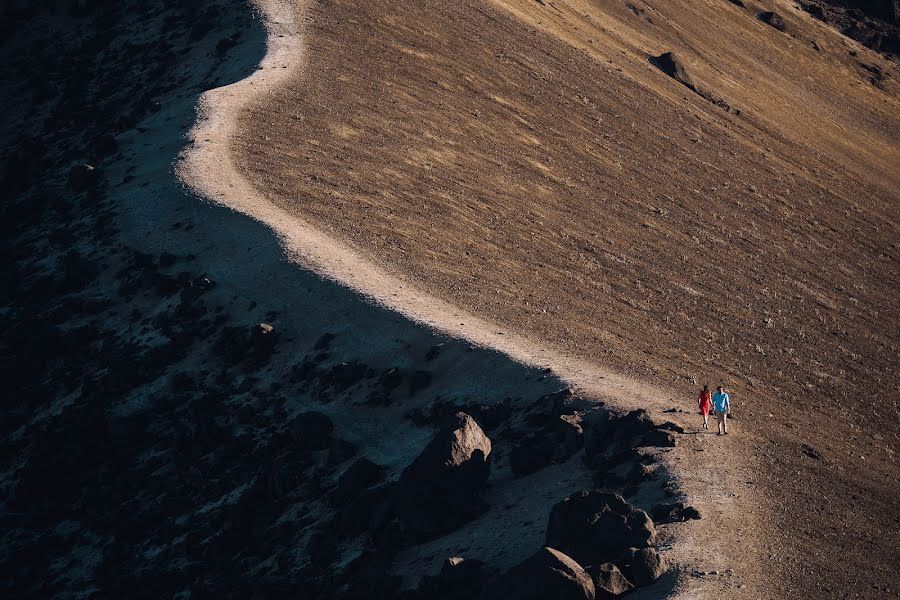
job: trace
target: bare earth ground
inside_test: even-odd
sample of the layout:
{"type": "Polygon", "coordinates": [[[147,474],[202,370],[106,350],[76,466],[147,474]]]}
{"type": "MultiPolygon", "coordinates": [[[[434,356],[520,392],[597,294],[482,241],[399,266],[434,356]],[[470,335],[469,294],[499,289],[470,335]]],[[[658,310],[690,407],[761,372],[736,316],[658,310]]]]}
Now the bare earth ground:
{"type": "Polygon", "coordinates": [[[312,3],[305,11],[305,61],[245,111],[233,147],[236,165],[275,205],[345,243],[387,272],[508,331],[545,341],[554,350],[546,356],[568,356],[612,367],[628,378],[667,388],[689,408],[698,383],[725,381],[736,403],[735,435],[723,440],[696,436],[703,454],[678,448],[695,487],[724,479],[737,500],[722,510],[722,498],[707,496],[705,508],[721,507],[694,545],[715,552],[717,540],[736,572],[746,566],[748,582],[717,584],[737,597],[892,597],[898,584],[897,377],[898,112],[896,66],[783,2],[748,2],[745,10],[726,2],[508,2],[312,3]],[[669,49],[678,54],[706,99],[662,74],[648,59],[669,49]],[[783,33],[754,18],[761,9],[776,9],[787,22],[783,33]],[[873,64],[887,75],[877,86],[867,77],[873,64]]]}

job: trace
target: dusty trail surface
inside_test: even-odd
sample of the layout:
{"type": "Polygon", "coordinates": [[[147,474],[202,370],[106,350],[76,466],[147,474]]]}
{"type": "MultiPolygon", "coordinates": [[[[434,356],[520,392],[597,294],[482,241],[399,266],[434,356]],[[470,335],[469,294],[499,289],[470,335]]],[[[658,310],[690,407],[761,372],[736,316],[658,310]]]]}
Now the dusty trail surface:
{"type": "Polygon", "coordinates": [[[240,88],[253,103],[239,114],[239,128],[209,143],[231,146],[230,163],[254,185],[209,193],[273,226],[307,263],[415,317],[535,363],[549,364],[591,393],[659,410],[676,397],[689,406],[698,383],[725,381],[736,402],[735,436],[715,441],[708,454],[690,453],[685,443],[673,459],[691,463],[686,490],[701,492],[716,525],[692,532],[691,561],[703,547],[713,556],[721,543],[728,561],[746,569],[747,583],[720,583],[736,596],[807,594],[835,598],[848,590],[865,597],[888,597],[900,586],[895,572],[898,419],[896,401],[898,314],[898,75],[895,65],[784,2],[631,2],[501,1],[444,3],[332,2],[297,8],[306,35],[301,61],[278,64],[281,34],[258,77],[273,77],[260,95],[240,88]],[[669,77],[650,61],[667,50],[675,53],[689,75],[690,87],[669,77]],[[783,16],[783,32],[756,17],[764,9],[783,16]],[[551,350],[536,350],[527,339],[543,339],[551,350]],[[593,363],[607,365],[625,376],[598,371],[593,363]]]}

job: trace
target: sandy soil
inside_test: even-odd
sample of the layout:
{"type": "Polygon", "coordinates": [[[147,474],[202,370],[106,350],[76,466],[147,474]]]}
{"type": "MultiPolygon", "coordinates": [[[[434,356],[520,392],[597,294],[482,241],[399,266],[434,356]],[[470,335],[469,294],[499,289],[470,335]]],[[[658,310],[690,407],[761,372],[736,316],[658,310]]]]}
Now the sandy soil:
{"type": "MultiPolygon", "coordinates": [[[[651,3],[526,2],[511,1],[416,4],[335,2],[298,9],[304,32],[276,32],[263,70],[213,103],[233,113],[195,140],[228,161],[205,174],[206,193],[271,225],[302,262],[422,322],[554,370],[590,393],[625,406],[691,406],[697,383],[726,381],[737,403],[736,435],[711,445],[699,434],[696,449],[683,445],[672,458],[676,474],[710,517],[685,536],[684,564],[738,564],[742,581],[704,585],[742,597],[780,596],[800,590],[834,598],[845,592],[885,598],[898,586],[895,565],[898,418],[892,382],[897,376],[898,102],[895,66],[783,2],[751,3],[743,10],[727,2],[651,3]],[[666,78],[647,59],[667,50],[679,52],[705,98],[666,78]],[[788,26],[780,32],[754,18],[757,9],[778,9],[788,26]],[[869,64],[889,75],[878,87],[868,80],[869,64]],[[291,43],[300,62],[274,61],[291,43]],[[871,407],[859,399],[871,389],[882,400],[871,407]],[[231,176],[232,166],[255,185],[231,176]]],[[[290,5],[271,4],[275,23],[288,24],[290,5]]]]}

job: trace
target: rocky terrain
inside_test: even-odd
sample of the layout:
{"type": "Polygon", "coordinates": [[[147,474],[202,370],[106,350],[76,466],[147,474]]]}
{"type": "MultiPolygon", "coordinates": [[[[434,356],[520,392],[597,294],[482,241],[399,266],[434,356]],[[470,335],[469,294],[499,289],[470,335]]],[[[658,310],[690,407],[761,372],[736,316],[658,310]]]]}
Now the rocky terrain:
{"type": "Polygon", "coordinates": [[[805,0],[799,3],[812,16],[836,28],[843,34],[874,50],[882,53],[896,61],[900,50],[900,4],[895,0],[805,0]]]}
{"type": "Polygon", "coordinates": [[[702,516],[686,502],[660,460],[679,443],[684,428],[642,411],[623,413],[568,388],[552,372],[523,366],[498,353],[438,334],[284,260],[279,240],[260,224],[198,198],[178,185],[173,173],[201,91],[242,78],[255,68],[263,51],[263,29],[245,4],[199,0],[190,2],[56,3],[40,9],[20,3],[3,4],[3,97],[11,99],[3,125],[2,280],[0,287],[0,368],[4,382],[0,482],[0,588],[6,598],[210,597],[403,598],[564,598],[663,597],[690,573],[666,559],[677,540],[677,524],[702,516]]]}

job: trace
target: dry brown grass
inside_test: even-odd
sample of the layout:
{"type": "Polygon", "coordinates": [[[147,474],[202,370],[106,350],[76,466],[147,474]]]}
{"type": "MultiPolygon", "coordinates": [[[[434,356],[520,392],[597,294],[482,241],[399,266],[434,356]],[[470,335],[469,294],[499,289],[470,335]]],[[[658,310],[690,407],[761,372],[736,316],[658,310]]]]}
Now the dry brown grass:
{"type": "Polygon", "coordinates": [[[559,348],[659,383],[672,383],[692,399],[693,382],[727,381],[746,420],[747,448],[765,465],[756,476],[781,530],[772,533],[775,570],[772,594],[802,587],[825,595],[876,581],[898,586],[889,541],[897,536],[897,445],[898,239],[900,101],[895,67],[782,2],[752,3],[744,11],[724,0],[625,2],[558,0],[542,5],[532,0],[389,2],[331,0],[309,10],[309,63],[301,75],[248,110],[234,147],[241,169],[274,202],[298,214],[442,297],[559,348]],[[669,49],[679,54],[699,86],[742,112],[732,115],[663,75],[647,59],[669,49]],[[783,34],[753,18],[756,10],[775,6],[789,26],[783,34]],[[860,63],[878,64],[891,75],[882,90],[868,83],[860,63]],[[824,454],[828,463],[815,462],[799,450],[805,442],[824,454]]]}

